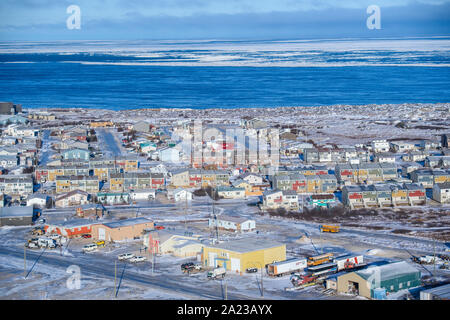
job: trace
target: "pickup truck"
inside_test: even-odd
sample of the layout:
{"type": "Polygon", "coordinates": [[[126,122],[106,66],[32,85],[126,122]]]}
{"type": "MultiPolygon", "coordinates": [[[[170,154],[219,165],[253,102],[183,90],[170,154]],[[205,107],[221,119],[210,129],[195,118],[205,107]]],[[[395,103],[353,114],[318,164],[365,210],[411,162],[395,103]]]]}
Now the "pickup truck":
{"type": "Polygon", "coordinates": [[[218,277],[224,278],[226,274],[226,269],[222,267],[218,267],[213,270],[208,272],[207,274],[207,278],[210,279],[215,279],[220,278],[218,277]]]}
{"type": "Polygon", "coordinates": [[[126,260],[130,259],[134,257],[134,254],[130,253],[123,253],[125,254],[121,254],[118,256],[118,260],[126,260]]]}

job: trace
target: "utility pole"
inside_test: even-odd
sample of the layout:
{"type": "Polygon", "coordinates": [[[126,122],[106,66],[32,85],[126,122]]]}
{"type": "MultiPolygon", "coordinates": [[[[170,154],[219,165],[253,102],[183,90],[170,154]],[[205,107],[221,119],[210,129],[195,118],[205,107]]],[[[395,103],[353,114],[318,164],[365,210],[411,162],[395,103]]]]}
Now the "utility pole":
{"type": "Polygon", "coordinates": [[[263,272],[262,263],[261,265],[261,269],[260,267],[261,273],[261,293],[262,297],[264,297],[264,293],[263,280],[263,272]]]}
{"type": "Polygon", "coordinates": [[[26,278],[26,245],[24,245],[24,278],[26,278]]]}
{"type": "Polygon", "coordinates": [[[116,295],[116,291],[117,285],[116,286],[117,280],[116,282],[117,276],[117,260],[115,260],[115,266],[114,281],[114,290],[113,294],[116,295]]]}

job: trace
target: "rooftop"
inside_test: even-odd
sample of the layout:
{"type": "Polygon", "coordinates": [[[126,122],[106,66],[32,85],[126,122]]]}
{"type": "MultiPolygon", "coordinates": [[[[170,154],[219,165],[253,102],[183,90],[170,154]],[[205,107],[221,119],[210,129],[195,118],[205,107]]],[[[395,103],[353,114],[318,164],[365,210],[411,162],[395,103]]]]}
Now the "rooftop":
{"type": "Polygon", "coordinates": [[[108,227],[111,228],[116,228],[130,226],[140,224],[149,223],[153,223],[153,221],[142,217],[138,217],[140,218],[134,218],[130,219],[122,220],[117,221],[108,223],[103,223],[103,225],[108,227]]]}
{"type": "Polygon", "coordinates": [[[283,246],[285,246],[285,244],[266,239],[260,238],[246,238],[244,239],[234,240],[210,246],[216,248],[242,253],[250,252],[283,246]]]}

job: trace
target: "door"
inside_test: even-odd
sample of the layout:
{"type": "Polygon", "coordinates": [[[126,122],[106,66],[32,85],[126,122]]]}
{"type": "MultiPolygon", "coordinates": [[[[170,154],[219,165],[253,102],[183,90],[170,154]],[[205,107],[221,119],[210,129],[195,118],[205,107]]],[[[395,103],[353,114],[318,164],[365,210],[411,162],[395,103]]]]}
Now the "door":
{"type": "Polygon", "coordinates": [[[240,259],[232,258],[231,259],[231,271],[235,271],[240,272],[240,259]]]}
{"type": "Polygon", "coordinates": [[[99,233],[99,240],[105,240],[105,230],[104,228],[100,228],[98,229],[99,233]]]}
{"type": "Polygon", "coordinates": [[[216,261],[217,253],[209,253],[208,256],[208,265],[211,267],[216,267],[216,261]]]}

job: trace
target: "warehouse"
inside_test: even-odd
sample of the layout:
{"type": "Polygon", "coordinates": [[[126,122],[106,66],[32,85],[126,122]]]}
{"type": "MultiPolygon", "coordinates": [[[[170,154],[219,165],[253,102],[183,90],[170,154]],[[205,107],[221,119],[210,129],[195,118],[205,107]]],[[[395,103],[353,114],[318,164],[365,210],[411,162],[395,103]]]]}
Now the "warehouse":
{"type": "Polygon", "coordinates": [[[92,237],[99,240],[116,241],[132,240],[140,237],[145,229],[154,229],[154,222],[145,218],[131,218],[133,219],[120,220],[116,222],[104,223],[93,226],[92,231],[92,237]]]}
{"type": "Polygon", "coordinates": [[[0,226],[18,226],[31,225],[35,216],[34,211],[32,206],[14,206],[12,207],[4,207],[0,208],[0,226]]]}
{"type": "Polygon", "coordinates": [[[337,278],[337,292],[354,294],[368,298],[374,298],[374,290],[380,288],[385,289],[387,293],[392,293],[401,290],[419,286],[421,285],[421,274],[419,270],[403,261],[402,262],[390,263],[379,266],[374,266],[361,270],[344,274],[337,278]]]}
{"type": "Polygon", "coordinates": [[[47,234],[48,233],[56,233],[63,236],[70,238],[81,236],[85,234],[89,234],[92,232],[92,228],[95,223],[93,220],[87,219],[73,219],[75,220],[70,220],[62,222],[58,224],[49,224],[44,227],[47,234]]]}
{"type": "Polygon", "coordinates": [[[443,285],[429,289],[421,291],[420,294],[420,300],[449,300],[450,298],[450,284],[445,284],[447,285],[443,285]]]}
{"type": "Polygon", "coordinates": [[[201,256],[202,260],[202,264],[206,267],[224,267],[225,269],[233,272],[242,273],[248,268],[265,268],[266,265],[277,261],[282,261],[286,260],[286,245],[270,240],[258,238],[245,238],[247,239],[242,239],[230,241],[213,245],[207,245],[203,248],[201,256]]]}

